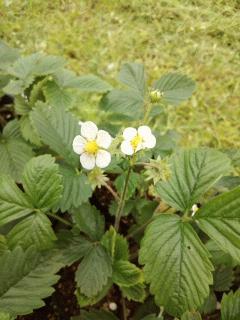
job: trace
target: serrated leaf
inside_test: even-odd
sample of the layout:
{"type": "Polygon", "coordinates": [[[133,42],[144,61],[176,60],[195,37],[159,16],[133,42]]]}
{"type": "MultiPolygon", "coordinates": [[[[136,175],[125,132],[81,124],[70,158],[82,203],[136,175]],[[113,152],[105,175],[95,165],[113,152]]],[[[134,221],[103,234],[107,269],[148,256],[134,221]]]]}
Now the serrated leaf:
{"type": "Polygon", "coordinates": [[[111,259],[103,246],[99,245],[94,245],[88,252],[84,257],[82,261],[79,266],[75,275],[77,284],[79,287],[81,292],[88,297],[96,296],[102,289],[106,285],[109,278],[112,274],[112,270],[111,259]]]}
{"type": "Polygon", "coordinates": [[[144,109],[144,100],[142,96],[135,91],[133,90],[120,90],[114,89],[107,94],[102,98],[100,106],[105,111],[123,115],[136,119],[138,119],[142,117],[144,109]]]}
{"type": "Polygon", "coordinates": [[[14,316],[27,314],[32,312],[34,309],[42,307],[44,304],[43,299],[52,294],[54,290],[52,287],[58,280],[60,276],[54,275],[63,265],[48,258],[44,259],[31,247],[25,253],[19,246],[13,251],[9,251],[0,257],[0,279],[1,283],[0,288],[0,308],[3,312],[7,312],[14,316]]]}
{"type": "Polygon", "coordinates": [[[114,314],[109,312],[110,311],[100,310],[94,310],[89,312],[84,310],[81,310],[81,316],[72,317],[71,320],[118,320],[118,319],[114,314]]]}
{"type": "Polygon", "coordinates": [[[188,76],[176,73],[170,73],[165,75],[164,75],[158,80],[154,83],[154,88],[159,90],[163,95],[163,100],[170,104],[177,105],[186,100],[191,96],[195,88],[195,82],[190,78],[188,76]]]}
{"type": "Polygon", "coordinates": [[[214,291],[220,292],[223,291],[229,291],[233,283],[234,276],[233,269],[230,267],[223,266],[219,266],[215,269],[214,274],[214,283],[213,285],[214,291]]]}
{"type": "Polygon", "coordinates": [[[188,311],[186,312],[182,315],[181,320],[202,320],[202,318],[199,312],[195,311],[197,312],[193,311],[193,312],[188,311]]]}
{"type": "Polygon", "coordinates": [[[31,110],[30,106],[29,106],[28,102],[24,97],[20,96],[16,96],[14,100],[14,107],[17,114],[22,115],[27,115],[31,110]]]}
{"type": "Polygon", "coordinates": [[[82,91],[87,92],[96,92],[103,93],[112,90],[112,86],[108,83],[100,78],[94,75],[89,74],[89,75],[80,76],[75,79],[76,80],[70,82],[70,85],[68,82],[68,86],[70,86],[73,88],[77,88],[82,91]]]}
{"type": "Polygon", "coordinates": [[[55,163],[55,159],[50,155],[41,155],[30,160],[26,165],[24,169],[23,178],[23,186],[26,193],[31,202],[35,208],[42,208],[40,209],[48,208],[52,208],[59,200],[62,194],[62,177],[59,173],[59,166],[55,163]]]}
{"type": "Polygon", "coordinates": [[[140,269],[136,266],[128,261],[124,260],[117,260],[113,265],[113,282],[121,287],[121,286],[128,287],[135,285],[139,283],[143,282],[143,277],[142,270],[140,269]]]}
{"type": "Polygon", "coordinates": [[[189,223],[183,221],[179,216],[175,215],[165,214],[158,217],[148,226],[143,239],[140,251],[140,263],[144,265],[144,273],[146,281],[150,283],[150,292],[155,295],[155,299],[158,305],[164,306],[165,310],[172,315],[179,316],[184,312],[200,306],[209,294],[209,285],[212,284],[212,273],[213,267],[209,259],[209,254],[203,245],[192,227],[189,223]]]}
{"type": "Polygon", "coordinates": [[[64,66],[66,62],[65,61],[63,57],[54,56],[52,55],[48,55],[46,56],[42,55],[36,62],[36,63],[33,67],[33,71],[34,75],[41,76],[51,74],[55,72],[64,66]]]}
{"type": "Polygon", "coordinates": [[[103,215],[101,215],[100,211],[96,209],[96,207],[91,205],[88,203],[82,205],[78,208],[71,211],[72,215],[73,213],[74,220],[76,224],[80,231],[84,233],[93,240],[98,241],[96,240],[100,240],[104,233],[105,225],[105,220],[103,215]]]}
{"type": "Polygon", "coordinates": [[[141,96],[144,96],[145,90],[145,78],[144,67],[142,64],[134,63],[127,63],[123,65],[121,69],[118,77],[119,81],[120,81],[132,89],[136,90],[141,96]]]}
{"type": "Polygon", "coordinates": [[[200,199],[221,177],[229,171],[231,167],[229,158],[222,153],[215,150],[204,148],[199,149],[185,150],[181,150],[171,157],[170,162],[171,175],[169,181],[161,181],[156,185],[156,189],[161,198],[167,203],[178,210],[185,211],[190,210],[193,204],[197,203],[200,199]]]}
{"type": "Polygon", "coordinates": [[[51,222],[45,214],[41,213],[35,213],[15,225],[7,235],[8,243],[9,247],[12,249],[18,246],[22,246],[25,250],[33,244],[35,245],[37,249],[41,250],[42,249],[47,249],[51,247],[52,243],[56,238],[55,234],[51,226],[51,222]]]}
{"type": "Polygon", "coordinates": [[[72,166],[78,166],[79,162],[79,157],[73,152],[72,148],[72,144],[74,137],[78,134],[80,129],[77,120],[73,118],[73,116],[62,108],[50,108],[45,105],[41,104],[34,108],[31,117],[34,126],[41,138],[42,142],[46,144],[54,151],[59,155],[63,156],[64,160],[72,166]]]}
{"type": "Polygon", "coordinates": [[[93,191],[87,177],[84,173],[79,173],[74,169],[66,165],[60,165],[60,172],[63,177],[63,194],[58,205],[62,212],[64,212],[70,209],[78,208],[80,206],[84,203],[88,201],[91,196],[93,191]]]}
{"type": "Polygon", "coordinates": [[[62,88],[56,83],[53,81],[49,81],[44,85],[43,90],[43,91],[47,101],[50,105],[58,108],[59,107],[67,109],[70,107],[73,101],[72,96],[73,95],[66,90],[67,89],[62,88]]]}
{"type": "Polygon", "coordinates": [[[11,178],[8,176],[1,175],[0,178],[0,225],[3,225],[15,220],[23,217],[29,214],[34,211],[34,209],[29,201],[23,192],[19,189],[11,178]]]}
{"type": "Polygon", "coordinates": [[[28,141],[31,143],[36,145],[37,146],[41,146],[41,142],[39,137],[35,130],[35,129],[32,125],[30,117],[31,115],[31,111],[28,115],[22,116],[20,120],[19,121],[22,135],[26,141],[28,141]]]}
{"type": "Polygon", "coordinates": [[[3,130],[2,136],[6,138],[21,138],[21,134],[20,130],[19,121],[16,119],[14,119],[7,123],[3,130]]]}
{"type": "Polygon", "coordinates": [[[216,309],[217,304],[217,300],[216,296],[214,292],[210,292],[210,294],[207,299],[206,299],[204,303],[199,309],[200,312],[204,314],[204,315],[213,313],[216,309]]]}
{"type": "Polygon", "coordinates": [[[142,302],[144,301],[146,297],[146,293],[144,284],[140,283],[133,286],[128,287],[122,286],[121,285],[121,290],[124,297],[125,297],[129,300],[135,301],[138,302],[142,302]]]}
{"type": "Polygon", "coordinates": [[[228,295],[224,294],[221,303],[221,320],[239,320],[240,316],[240,289],[234,293],[231,291],[228,295]]]}
{"type": "MultiPolygon", "coordinates": [[[[137,188],[141,183],[142,182],[142,178],[140,174],[133,172],[132,172],[129,178],[127,188],[125,199],[129,199],[133,195],[137,188]]],[[[114,182],[114,184],[119,194],[120,192],[120,195],[123,191],[126,179],[127,173],[122,173],[124,174],[119,175],[114,182]]]]}
{"type": "Polygon", "coordinates": [[[231,256],[220,248],[214,241],[210,239],[205,245],[206,245],[207,249],[210,253],[211,255],[211,259],[214,265],[217,266],[224,264],[224,265],[233,267],[237,264],[231,256]]]}
{"type": "Polygon", "coordinates": [[[18,95],[23,94],[23,93],[25,89],[26,88],[31,85],[34,80],[32,77],[30,77],[24,81],[20,79],[21,80],[15,80],[11,79],[8,83],[2,90],[5,93],[11,95],[18,95]]]}

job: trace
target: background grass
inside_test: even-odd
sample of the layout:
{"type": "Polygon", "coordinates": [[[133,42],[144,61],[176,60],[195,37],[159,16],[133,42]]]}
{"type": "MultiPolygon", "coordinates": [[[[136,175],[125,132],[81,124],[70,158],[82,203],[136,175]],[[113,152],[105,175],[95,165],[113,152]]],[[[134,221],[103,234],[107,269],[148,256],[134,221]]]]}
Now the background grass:
{"type": "Polygon", "coordinates": [[[181,132],[183,137],[182,144],[191,146],[206,145],[221,147],[240,147],[240,17],[240,2],[232,0],[195,0],[190,1],[170,0],[106,0],[92,1],[74,0],[70,1],[50,0],[33,1],[27,0],[0,0],[0,36],[13,46],[20,47],[24,53],[32,53],[38,51],[65,56],[69,62],[69,66],[79,74],[90,73],[95,73],[110,81],[115,77],[121,64],[125,61],[138,61],[144,63],[148,72],[149,79],[158,78],[162,73],[174,70],[185,72],[195,79],[198,85],[197,90],[192,99],[179,107],[171,118],[171,126],[181,132]]]}

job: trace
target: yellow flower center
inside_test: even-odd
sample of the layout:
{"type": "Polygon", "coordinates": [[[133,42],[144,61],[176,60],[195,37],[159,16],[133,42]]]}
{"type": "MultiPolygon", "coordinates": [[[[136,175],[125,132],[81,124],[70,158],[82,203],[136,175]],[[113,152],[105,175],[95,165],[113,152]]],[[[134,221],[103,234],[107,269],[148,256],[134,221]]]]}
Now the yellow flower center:
{"type": "Polygon", "coordinates": [[[87,153],[92,154],[96,154],[99,149],[99,148],[95,140],[91,140],[93,141],[89,141],[85,144],[85,148],[84,148],[87,153]]]}
{"type": "Polygon", "coordinates": [[[137,148],[140,143],[142,143],[143,140],[141,136],[140,135],[136,135],[131,141],[131,144],[135,152],[137,148]]]}

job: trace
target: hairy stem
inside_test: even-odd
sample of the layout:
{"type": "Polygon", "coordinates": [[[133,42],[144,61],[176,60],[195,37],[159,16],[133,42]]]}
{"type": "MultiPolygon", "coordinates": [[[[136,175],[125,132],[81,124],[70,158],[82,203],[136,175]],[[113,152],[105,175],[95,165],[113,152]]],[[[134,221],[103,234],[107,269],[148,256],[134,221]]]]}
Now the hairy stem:
{"type": "Polygon", "coordinates": [[[72,223],[61,217],[53,213],[48,212],[47,215],[55,219],[68,226],[71,226],[72,228],[72,223]]]}
{"type": "Polygon", "coordinates": [[[116,201],[119,201],[120,199],[118,195],[113,189],[106,181],[104,184],[104,185],[113,196],[116,201]]]}

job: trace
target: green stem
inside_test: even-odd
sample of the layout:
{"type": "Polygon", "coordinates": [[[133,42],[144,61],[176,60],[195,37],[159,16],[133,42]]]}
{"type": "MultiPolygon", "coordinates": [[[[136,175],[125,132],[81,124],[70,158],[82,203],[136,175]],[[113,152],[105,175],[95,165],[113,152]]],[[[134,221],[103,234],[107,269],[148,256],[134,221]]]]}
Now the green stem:
{"type": "Polygon", "coordinates": [[[115,224],[114,226],[116,231],[118,231],[119,227],[120,221],[122,214],[125,202],[125,198],[128,184],[131,171],[131,164],[128,169],[128,170],[125,182],[123,193],[122,192],[118,207],[115,220],[115,224]]]}
{"type": "Polygon", "coordinates": [[[57,215],[56,215],[53,213],[48,212],[47,215],[55,219],[68,226],[71,226],[72,228],[72,223],[71,223],[63,218],[62,218],[57,215]]]}
{"type": "Polygon", "coordinates": [[[113,189],[107,182],[103,182],[105,183],[103,184],[113,196],[116,201],[119,201],[120,200],[118,195],[113,189]]]}

